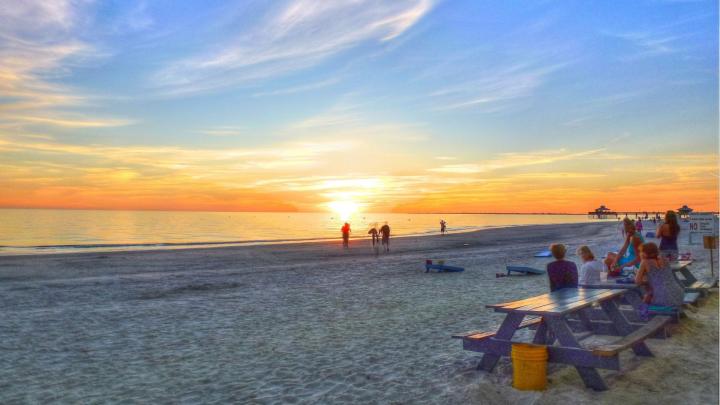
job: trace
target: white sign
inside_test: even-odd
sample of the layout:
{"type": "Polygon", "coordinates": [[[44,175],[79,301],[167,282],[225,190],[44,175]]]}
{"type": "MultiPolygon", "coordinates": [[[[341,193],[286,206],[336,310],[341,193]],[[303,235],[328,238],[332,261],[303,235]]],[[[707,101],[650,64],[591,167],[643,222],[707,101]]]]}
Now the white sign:
{"type": "Polygon", "coordinates": [[[689,213],[689,244],[703,244],[703,236],[718,236],[718,222],[715,215],[712,213],[689,213]]]}

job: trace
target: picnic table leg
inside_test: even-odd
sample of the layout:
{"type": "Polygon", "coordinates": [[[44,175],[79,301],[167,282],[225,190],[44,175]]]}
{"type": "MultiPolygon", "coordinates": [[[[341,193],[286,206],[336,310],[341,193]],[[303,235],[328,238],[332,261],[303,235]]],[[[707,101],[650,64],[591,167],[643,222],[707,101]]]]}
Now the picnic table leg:
{"type": "MultiPolygon", "coordinates": [[[[500,339],[507,340],[511,340],[515,332],[524,318],[524,314],[512,313],[508,313],[495,336],[500,339]]],[[[501,356],[499,354],[486,352],[483,356],[481,361],[477,368],[489,372],[493,370],[501,356]]]]}
{"type": "MultiPolygon", "coordinates": [[[[626,336],[634,331],[624,314],[619,309],[615,300],[606,300],[601,302],[601,306],[621,336],[626,336]]],[[[634,353],[639,356],[653,356],[653,355],[649,348],[645,345],[644,341],[640,341],[632,346],[634,353]]]]}
{"type": "Polygon", "coordinates": [[[579,311],[578,315],[583,326],[586,330],[594,332],[594,328],[590,317],[588,313],[588,311],[592,309],[590,308],[586,308],[579,311]]]}
{"type": "MultiPolygon", "coordinates": [[[[565,319],[553,317],[547,317],[548,326],[553,332],[562,346],[574,348],[581,348],[581,346],[573,334],[565,319]]],[[[607,390],[607,386],[597,370],[591,367],[575,366],[576,369],[586,386],[599,391],[607,390]]]]}
{"type": "Polygon", "coordinates": [[[691,285],[699,280],[691,273],[687,267],[683,267],[680,271],[684,277],[685,278],[685,282],[687,285],[691,285]]]}
{"type": "Polygon", "coordinates": [[[548,330],[546,322],[543,320],[538,327],[533,338],[533,343],[538,344],[547,344],[548,338],[548,330]]]}

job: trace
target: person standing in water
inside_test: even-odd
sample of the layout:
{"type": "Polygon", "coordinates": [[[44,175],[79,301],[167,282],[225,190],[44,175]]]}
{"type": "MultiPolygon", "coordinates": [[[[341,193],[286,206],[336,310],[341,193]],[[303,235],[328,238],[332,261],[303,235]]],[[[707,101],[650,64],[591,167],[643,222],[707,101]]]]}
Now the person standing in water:
{"type": "Polygon", "coordinates": [[[443,219],[441,219],[440,222],[440,229],[441,235],[444,235],[446,232],[446,226],[447,224],[445,220],[443,219]]]}
{"type": "Polygon", "coordinates": [[[389,252],[389,247],[390,229],[389,225],[386,223],[380,228],[380,232],[382,240],[382,244],[385,252],[389,252]]]}
{"type": "Polygon", "coordinates": [[[349,236],[351,231],[349,223],[345,222],[341,229],[343,241],[343,248],[345,249],[349,249],[349,236]]]}

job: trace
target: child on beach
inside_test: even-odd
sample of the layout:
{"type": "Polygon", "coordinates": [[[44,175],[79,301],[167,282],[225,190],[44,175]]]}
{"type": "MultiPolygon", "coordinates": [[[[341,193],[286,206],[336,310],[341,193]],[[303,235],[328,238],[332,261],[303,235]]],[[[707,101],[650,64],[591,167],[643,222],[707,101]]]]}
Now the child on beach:
{"type": "Polygon", "coordinates": [[[549,249],[556,260],[547,265],[547,272],[549,279],[551,292],[557,290],[564,288],[578,288],[578,276],[577,267],[574,262],[564,260],[567,248],[561,244],[552,244],[549,249]]]}
{"type": "Polygon", "coordinates": [[[341,229],[343,241],[343,248],[348,250],[349,246],[349,235],[351,231],[349,223],[346,222],[341,229]]]}
{"type": "Polygon", "coordinates": [[[579,285],[585,285],[601,283],[601,274],[605,269],[604,265],[600,261],[596,260],[594,255],[588,246],[583,245],[577,249],[576,254],[581,257],[583,264],[581,265],[579,277],[579,285]]]}
{"type": "Polygon", "coordinates": [[[660,257],[660,253],[658,247],[654,243],[650,242],[642,245],[641,250],[642,261],[638,272],[635,281],[637,285],[645,287],[644,303],[659,306],[678,306],[682,305],[684,296],[684,288],[677,282],[667,261],[660,257]]]}

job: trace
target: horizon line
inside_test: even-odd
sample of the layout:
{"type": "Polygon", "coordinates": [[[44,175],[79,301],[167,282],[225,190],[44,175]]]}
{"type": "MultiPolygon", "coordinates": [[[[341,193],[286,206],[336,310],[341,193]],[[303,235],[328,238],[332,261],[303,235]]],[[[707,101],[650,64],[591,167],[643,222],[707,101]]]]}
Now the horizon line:
{"type": "MultiPolygon", "coordinates": [[[[300,210],[292,211],[250,210],[204,210],[200,209],[196,210],[182,209],[154,209],[150,208],[138,209],[116,208],[84,208],[62,207],[0,207],[0,209],[17,210],[57,210],[80,211],[126,211],[149,212],[205,212],[228,213],[322,213],[333,214],[333,212],[320,210],[316,211],[309,210],[305,211],[300,210]]],[[[427,215],[431,214],[438,215],[570,215],[577,216],[584,215],[588,216],[592,213],[591,211],[579,213],[565,212],[488,212],[482,211],[472,212],[442,212],[438,211],[422,212],[388,211],[390,212],[373,211],[369,211],[364,214],[416,214],[427,215]]],[[[668,210],[614,210],[613,213],[619,217],[621,214],[662,213],[668,210]]],[[[707,212],[720,215],[720,211],[697,211],[700,212],[707,212]]]]}

